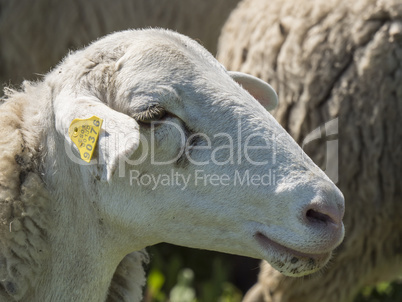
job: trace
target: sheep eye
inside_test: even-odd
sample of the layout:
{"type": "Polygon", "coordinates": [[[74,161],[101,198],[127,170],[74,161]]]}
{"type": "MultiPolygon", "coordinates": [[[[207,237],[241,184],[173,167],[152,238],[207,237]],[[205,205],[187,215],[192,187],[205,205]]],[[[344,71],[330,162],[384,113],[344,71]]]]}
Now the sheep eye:
{"type": "Polygon", "coordinates": [[[134,117],[138,122],[145,123],[150,123],[153,121],[157,121],[162,119],[166,116],[166,112],[164,108],[157,106],[153,106],[149,107],[145,110],[141,112],[135,114],[134,117]]]}

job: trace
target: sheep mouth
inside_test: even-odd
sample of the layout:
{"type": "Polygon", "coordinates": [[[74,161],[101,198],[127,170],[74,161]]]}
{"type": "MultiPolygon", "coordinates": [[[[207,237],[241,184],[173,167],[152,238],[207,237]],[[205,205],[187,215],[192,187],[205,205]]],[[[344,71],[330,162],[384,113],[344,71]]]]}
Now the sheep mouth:
{"type": "Polygon", "coordinates": [[[267,236],[260,232],[255,233],[255,237],[260,246],[269,252],[273,252],[275,254],[280,254],[284,258],[289,259],[291,265],[296,264],[299,260],[310,263],[309,264],[310,269],[306,270],[317,270],[326,264],[331,256],[332,252],[316,253],[307,253],[298,251],[280,244],[268,238],[267,236]]]}

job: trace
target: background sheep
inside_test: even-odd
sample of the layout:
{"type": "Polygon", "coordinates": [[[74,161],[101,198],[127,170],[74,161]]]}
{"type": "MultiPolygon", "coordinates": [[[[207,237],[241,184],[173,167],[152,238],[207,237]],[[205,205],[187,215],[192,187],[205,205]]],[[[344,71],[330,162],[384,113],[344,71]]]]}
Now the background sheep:
{"type": "Polygon", "coordinates": [[[216,46],[221,27],[231,11],[239,0],[228,0],[220,1],[206,0],[202,1],[194,0],[131,0],[101,1],[91,0],[87,1],[27,0],[14,1],[10,0],[0,0],[0,42],[2,46],[0,50],[0,84],[10,81],[14,84],[18,84],[24,79],[34,79],[39,74],[44,74],[71,50],[80,48],[97,38],[114,31],[132,28],[157,27],[170,28],[198,40],[212,53],[216,53],[216,46]]]}
{"type": "Polygon", "coordinates": [[[270,86],[258,79],[244,74],[227,72],[202,46],[187,37],[165,30],[131,30],[110,35],[69,56],[40,82],[25,82],[22,92],[10,91],[1,107],[1,125],[5,131],[0,146],[0,202],[1,206],[0,245],[1,301],[101,301],[114,299],[120,301],[140,301],[144,276],[145,247],[162,241],[195,248],[203,248],[268,260],[281,272],[288,275],[302,275],[314,272],[326,264],[333,250],[343,239],[344,230],[342,222],[344,203],[342,194],[274,119],[251,95],[257,95],[270,104],[276,104],[276,95],[270,86]],[[205,175],[247,173],[250,168],[257,177],[274,168],[279,178],[271,185],[202,185],[196,181],[151,187],[147,184],[132,184],[132,168],[140,175],[176,174],[196,177],[200,168],[205,175]],[[93,115],[103,119],[103,124],[93,122],[99,129],[86,128],[90,136],[80,144],[90,151],[95,148],[94,135],[99,135],[94,158],[88,165],[83,163],[73,142],[84,130],[70,124],[93,115]],[[233,146],[245,148],[234,155],[221,135],[232,138],[233,146]],[[272,142],[272,153],[267,153],[266,148],[246,148],[256,146],[250,138],[260,147],[272,142]],[[269,160],[268,155],[275,156],[275,160],[269,160]]]}
{"type": "MultiPolygon", "coordinates": [[[[339,186],[345,196],[346,204],[345,224],[346,228],[346,239],[337,251],[336,255],[326,271],[303,280],[288,278],[280,275],[267,264],[263,264],[258,283],[245,301],[317,301],[345,302],[353,300],[358,291],[365,285],[393,279],[402,273],[402,185],[402,128],[399,124],[402,113],[402,2],[397,0],[383,1],[370,0],[348,1],[322,0],[318,1],[280,0],[263,1],[259,0],[245,0],[235,10],[224,27],[219,43],[218,58],[229,70],[238,70],[250,73],[270,82],[278,92],[280,101],[275,116],[300,144],[309,132],[339,116],[339,186]]],[[[314,160],[324,166],[326,141],[337,137],[322,133],[322,139],[307,144],[305,149],[314,160]]]]}

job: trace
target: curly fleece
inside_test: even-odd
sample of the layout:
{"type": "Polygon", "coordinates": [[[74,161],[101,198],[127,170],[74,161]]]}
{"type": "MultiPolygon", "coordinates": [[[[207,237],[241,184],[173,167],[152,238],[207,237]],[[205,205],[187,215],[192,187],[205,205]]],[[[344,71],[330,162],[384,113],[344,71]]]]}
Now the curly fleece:
{"type": "Polygon", "coordinates": [[[238,70],[258,76],[272,84],[279,94],[279,107],[274,115],[299,143],[313,130],[336,118],[339,126],[337,136],[326,133],[320,139],[307,144],[305,150],[315,161],[325,167],[327,141],[339,139],[339,187],[345,195],[346,205],[345,224],[346,234],[345,241],[336,252],[334,258],[326,270],[304,280],[287,278],[274,271],[267,263],[263,264],[258,283],[249,294],[245,301],[273,301],[277,302],[304,301],[350,302],[363,286],[393,279],[402,273],[402,210],[400,181],[402,177],[402,128],[399,121],[402,114],[402,3],[398,0],[361,0],[357,1],[335,0],[303,1],[296,0],[276,1],[244,0],[232,14],[224,27],[218,50],[218,59],[231,70],[238,70]]]}
{"type": "MultiPolygon", "coordinates": [[[[7,99],[0,104],[0,128],[4,134],[0,136],[0,248],[0,301],[28,301],[37,287],[41,286],[41,279],[37,278],[46,267],[49,255],[49,241],[47,230],[50,226],[48,219],[53,214],[49,212],[49,205],[52,201],[41,178],[40,158],[44,151],[38,144],[39,140],[39,134],[35,119],[37,113],[30,105],[31,98],[35,96],[35,90],[31,88],[31,84],[25,83],[23,92],[8,91],[7,99]]],[[[144,250],[127,255],[121,262],[117,268],[110,285],[107,301],[135,301],[142,298],[142,289],[145,283],[145,274],[142,263],[147,263],[148,257],[144,250]]]]}

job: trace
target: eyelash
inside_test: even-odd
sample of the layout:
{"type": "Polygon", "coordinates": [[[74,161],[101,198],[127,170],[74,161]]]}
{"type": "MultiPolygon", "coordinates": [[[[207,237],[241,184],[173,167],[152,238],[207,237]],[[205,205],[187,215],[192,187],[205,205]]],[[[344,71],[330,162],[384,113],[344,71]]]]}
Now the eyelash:
{"type": "Polygon", "coordinates": [[[139,122],[145,123],[149,123],[156,120],[160,120],[164,118],[165,117],[167,113],[165,109],[161,107],[157,106],[152,106],[148,108],[147,109],[147,110],[137,113],[134,115],[134,119],[135,119],[139,122]]]}

